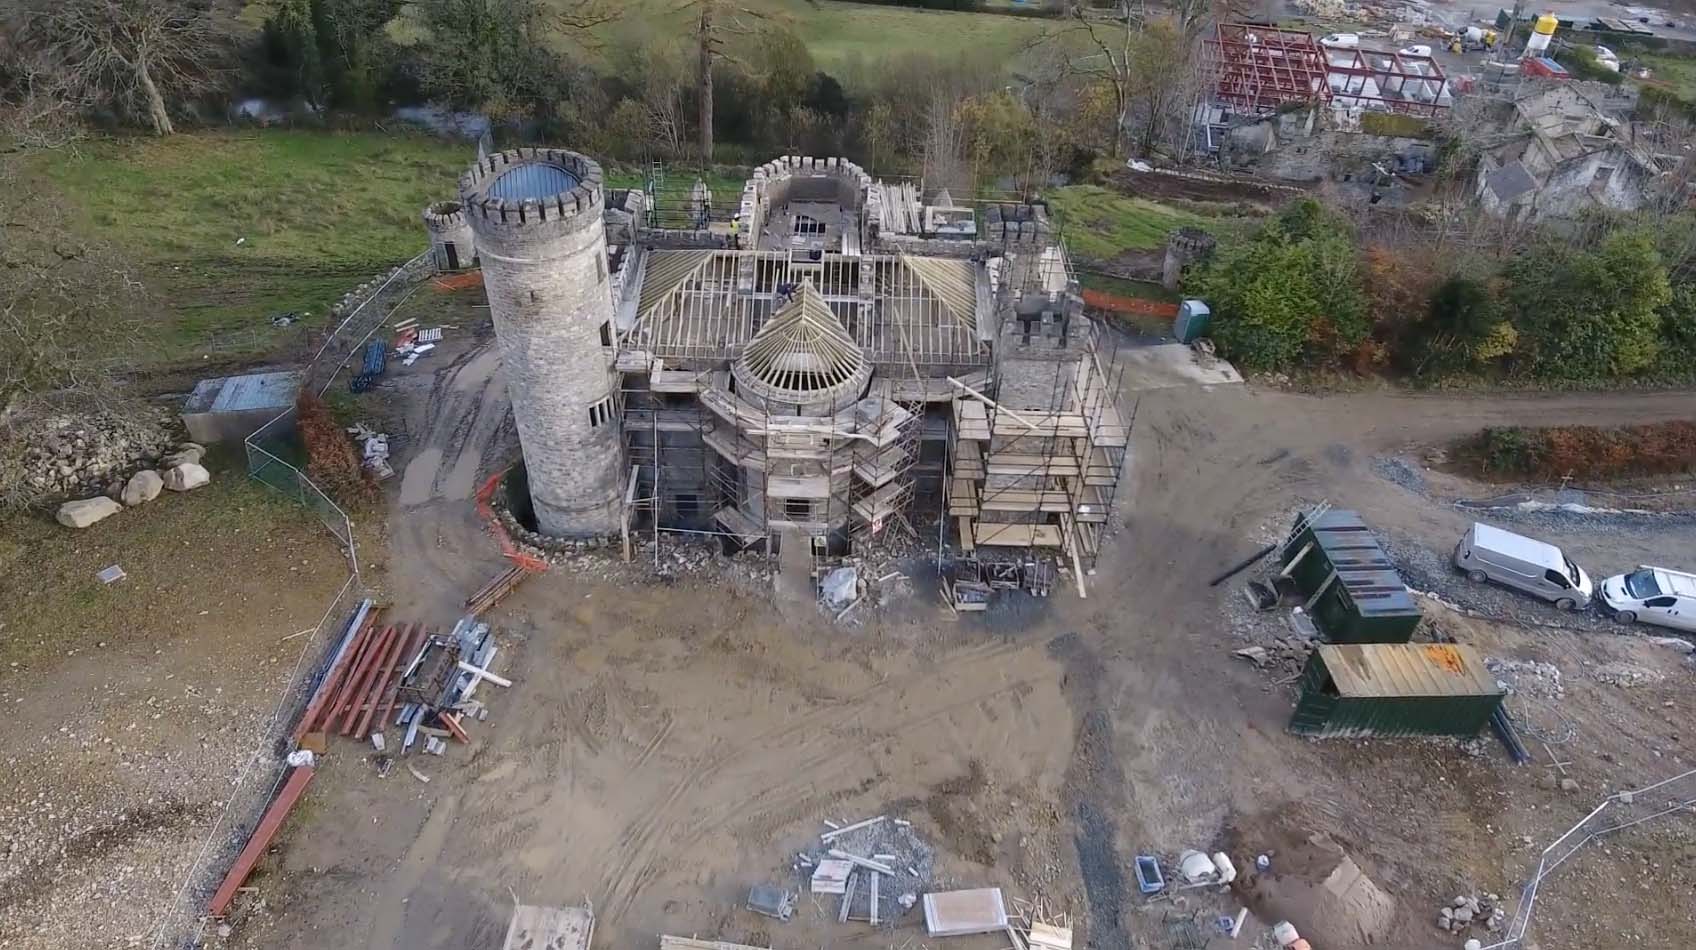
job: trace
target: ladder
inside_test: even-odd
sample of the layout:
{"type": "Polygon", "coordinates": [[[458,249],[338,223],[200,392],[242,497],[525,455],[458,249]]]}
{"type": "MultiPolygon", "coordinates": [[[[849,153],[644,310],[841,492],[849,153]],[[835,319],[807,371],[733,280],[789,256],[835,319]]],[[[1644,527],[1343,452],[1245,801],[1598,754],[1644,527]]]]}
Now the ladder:
{"type": "Polygon", "coordinates": [[[1285,563],[1288,548],[1292,541],[1324,517],[1333,508],[1327,500],[1322,500],[1298,519],[1295,525],[1287,535],[1279,542],[1275,552],[1275,561],[1281,566],[1285,563]]]}

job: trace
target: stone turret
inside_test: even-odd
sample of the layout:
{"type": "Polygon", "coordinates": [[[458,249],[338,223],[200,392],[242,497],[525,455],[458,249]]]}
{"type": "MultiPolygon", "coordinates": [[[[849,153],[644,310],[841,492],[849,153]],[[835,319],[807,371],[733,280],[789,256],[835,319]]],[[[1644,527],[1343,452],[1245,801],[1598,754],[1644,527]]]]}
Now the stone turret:
{"type": "Polygon", "coordinates": [[[1167,290],[1176,291],[1179,287],[1185,270],[1192,265],[1206,261],[1211,255],[1216,245],[1216,239],[1202,229],[1190,227],[1180,227],[1169,232],[1162,271],[1162,284],[1167,290]]]}
{"type": "Polygon", "coordinates": [[[431,257],[434,267],[439,272],[451,272],[473,267],[476,262],[475,238],[470,223],[458,201],[442,201],[433,203],[423,210],[422,218],[429,237],[431,257]]]}
{"type": "Polygon", "coordinates": [[[617,533],[622,521],[622,457],[603,205],[603,175],[597,163],[575,152],[553,148],[524,148],[491,155],[479,161],[460,180],[461,209],[473,230],[527,471],[529,490],[541,534],[558,537],[593,537],[617,533]]]}

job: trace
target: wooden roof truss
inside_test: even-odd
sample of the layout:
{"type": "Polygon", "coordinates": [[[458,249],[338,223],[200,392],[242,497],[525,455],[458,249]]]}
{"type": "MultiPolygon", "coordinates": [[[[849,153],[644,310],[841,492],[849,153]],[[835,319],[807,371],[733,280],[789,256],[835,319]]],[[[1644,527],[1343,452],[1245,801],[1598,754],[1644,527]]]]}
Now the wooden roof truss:
{"type": "Polygon", "coordinates": [[[960,367],[988,364],[990,350],[979,334],[978,264],[967,260],[875,255],[852,257],[827,253],[818,260],[803,259],[785,252],[657,249],[649,251],[642,266],[636,320],[620,341],[624,347],[666,359],[732,360],[773,314],[777,293],[809,281],[871,362],[888,366],[960,367]]]}

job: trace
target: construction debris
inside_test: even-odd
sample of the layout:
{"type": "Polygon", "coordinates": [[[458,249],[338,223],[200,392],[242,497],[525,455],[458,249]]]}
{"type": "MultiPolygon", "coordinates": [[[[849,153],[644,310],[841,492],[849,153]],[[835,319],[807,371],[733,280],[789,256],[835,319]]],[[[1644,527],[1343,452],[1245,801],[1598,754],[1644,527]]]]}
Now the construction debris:
{"type": "Polygon", "coordinates": [[[770,884],[759,884],[751,888],[746,904],[747,909],[766,916],[781,920],[789,920],[794,910],[794,895],[786,889],[770,884]]]}
{"type": "Polygon", "coordinates": [[[361,448],[362,456],[362,465],[376,480],[384,480],[393,476],[394,472],[388,461],[389,457],[389,436],[385,433],[376,432],[362,424],[356,424],[345,429],[361,448]]]}
{"type": "Polygon", "coordinates": [[[464,601],[464,606],[470,616],[476,617],[489,610],[526,580],[533,572],[521,566],[515,565],[502,570],[464,601]]]}
{"type": "Polygon", "coordinates": [[[443,327],[420,328],[415,325],[399,325],[395,338],[394,352],[397,357],[402,357],[402,366],[411,366],[421,357],[433,350],[443,337],[443,327]]]}
{"type": "Polygon", "coordinates": [[[502,950],[589,950],[594,928],[594,916],[590,907],[551,907],[520,904],[514,908],[502,950]]]}
{"type": "Polygon", "coordinates": [[[844,894],[847,888],[847,884],[855,866],[847,860],[821,860],[816,863],[811,879],[810,891],[815,894],[844,894]]]}
{"type": "Polygon", "coordinates": [[[923,900],[927,933],[931,936],[959,936],[1007,931],[1009,920],[1001,890],[997,887],[966,890],[935,892],[924,895],[923,900]]]}

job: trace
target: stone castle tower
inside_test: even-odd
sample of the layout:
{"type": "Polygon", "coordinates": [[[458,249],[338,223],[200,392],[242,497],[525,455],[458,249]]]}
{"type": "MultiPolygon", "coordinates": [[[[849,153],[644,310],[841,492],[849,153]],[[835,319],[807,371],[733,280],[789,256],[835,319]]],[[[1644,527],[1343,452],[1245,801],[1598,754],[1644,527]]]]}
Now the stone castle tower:
{"type": "Polygon", "coordinates": [[[522,148],[481,158],[460,180],[460,202],[474,235],[528,476],[529,488],[540,533],[560,537],[605,536],[619,532],[622,518],[622,453],[613,345],[613,318],[603,217],[603,177],[599,165],[582,154],[555,148],[522,148]]]}
{"type": "Polygon", "coordinates": [[[429,238],[431,258],[434,268],[442,272],[456,271],[473,267],[476,260],[474,236],[470,224],[459,203],[454,201],[434,202],[424,209],[421,216],[429,238]]]}

